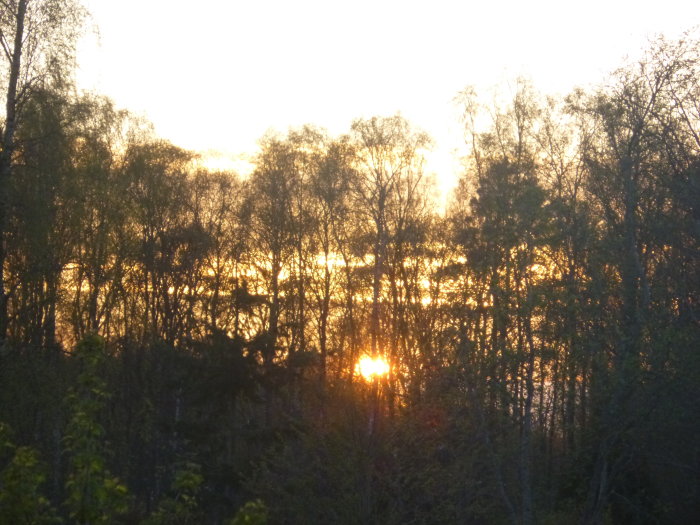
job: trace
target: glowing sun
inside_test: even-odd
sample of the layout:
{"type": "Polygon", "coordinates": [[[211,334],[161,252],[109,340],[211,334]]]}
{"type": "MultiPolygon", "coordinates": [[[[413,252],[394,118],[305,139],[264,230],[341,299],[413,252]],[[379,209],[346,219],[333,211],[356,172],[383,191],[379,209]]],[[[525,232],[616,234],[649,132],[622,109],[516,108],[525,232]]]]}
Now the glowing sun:
{"type": "Polygon", "coordinates": [[[356,365],[356,373],[360,374],[365,380],[372,380],[388,373],[390,368],[388,363],[381,357],[373,358],[369,356],[363,356],[356,365]]]}

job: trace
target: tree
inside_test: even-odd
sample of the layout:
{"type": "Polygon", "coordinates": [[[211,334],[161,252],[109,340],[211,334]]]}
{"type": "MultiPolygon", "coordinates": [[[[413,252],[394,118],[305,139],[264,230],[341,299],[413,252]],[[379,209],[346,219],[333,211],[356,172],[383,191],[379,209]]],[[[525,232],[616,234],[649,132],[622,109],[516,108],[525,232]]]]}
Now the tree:
{"type": "Polygon", "coordinates": [[[198,222],[192,219],[189,165],[193,154],[167,142],[153,139],[129,144],[125,155],[124,168],[128,183],[127,193],[131,217],[127,230],[131,236],[130,271],[126,278],[125,310],[132,312],[128,316],[136,336],[143,341],[163,340],[172,345],[187,337],[193,321],[191,314],[197,286],[192,280],[199,280],[198,268],[202,265],[209,247],[209,240],[198,222]]]}
{"type": "Polygon", "coordinates": [[[17,147],[15,133],[22,120],[25,103],[35,91],[64,86],[69,78],[70,66],[74,56],[76,39],[85,13],[77,0],[9,0],[0,4],[0,42],[7,64],[3,77],[4,81],[5,112],[0,145],[0,270],[0,316],[0,345],[4,344],[7,330],[7,292],[3,275],[7,245],[6,232],[9,209],[7,189],[12,174],[13,158],[17,147]]]}
{"type": "Polygon", "coordinates": [[[534,442],[536,434],[537,389],[544,397],[548,362],[547,318],[544,299],[553,287],[546,269],[550,264],[545,255],[551,248],[551,212],[548,195],[538,179],[539,148],[535,139],[535,132],[540,114],[538,101],[530,85],[520,80],[511,103],[505,110],[496,109],[491,128],[482,134],[471,128],[473,162],[471,166],[474,181],[461,187],[474,186],[476,194],[469,202],[464,215],[457,215],[456,239],[463,248],[468,270],[466,284],[469,307],[464,309],[461,336],[466,351],[471,351],[469,376],[472,401],[477,411],[489,411],[481,417],[484,435],[504,433],[503,448],[496,450],[497,439],[486,438],[497,488],[513,522],[533,523],[536,517],[534,442]],[[503,466],[511,453],[516,461],[519,499],[509,493],[508,475],[503,466]]]}
{"type": "Polygon", "coordinates": [[[261,349],[264,364],[269,368],[277,356],[280,333],[280,320],[283,312],[283,300],[286,296],[282,294],[283,268],[291,275],[291,262],[295,253],[294,204],[295,194],[299,191],[296,164],[297,151],[290,142],[274,137],[266,137],[262,142],[262,150],[256,161],[256,168],[250,177],[248,199],[251,212],[251,235],[260,257],[254,264],[255,270],[264,280],[269,307],[261,349]]]}
{"type": "Polygon", "coordinates": [[[13,291],[5,304],[12,320],[8,327],[8,333],[15,341],[38,348],[56,348],[56,330],[61,272],[69,260],[72,245],[70,237],[70,219],[76,207],[67,182],[71,177],[72,150],[75,129],[72,124],[77,117],[76,106],[55,93],[34,91],[32,98],[25,102],[24,118],[15,135],[20,144],[15,153],[14,177],[10,181],[6,190],[11,198],[11,217],[5,230],[8,239],[13,241],[5,249],[6,282],[13,291]]]}
{"type": "MultiPolygon", "coordinates": [[[[697,237],[685,228],[690,225],[679,217],[691,211],[676,192],[681,187],[690,194],[697,193],[693,183],[698,155],[697,82],[700,57],[698,41],[687,37],[674,44],[657,39],[640,60],[616,71],[609,86],[588,97],[572,98],[574,112],[587,119],[595,133],[582,152],[588,175],[586,189],[594,200],[605,248],[601,254],[611,271],[608,325],[611,336],[607,338],[610,362],[599,370],[598,395],[605,401],[596,417],[599,431],[584,518],[585,523],[600,523],[613,493],[620,490],[618,483],[625,477],[632,446],[627,436],[643,425],[654,403],[645,396],[642,387],[656,383],[647,371],[650,366],[654,374],[664,374],[672,354],[663,349],[669,341],[658,341],[664,326],[673,325],[694,340],[677,314],[669,316],[668,300],[684,305],[682,310],[691,316],[694,309],[688,302],[692,293],[680,283],[691,281],[697,266],[688,262],[684,255],[697,248],[697,237]],[[672,234],[670,224],[684,224],[683,233],[672,234]],[[675,260],[674,279],[668,280],[670,257],[675,260]]],[[[627,501],[639,495],[627,494],[627,501]]]]}
{"type": "MultiPolygon", "coordinates": [[[[342,259],[344,248],[343,236],[347,230],[342,225],[352,222],[352,214],[350,202],[350,190],[355,182],[356,173],[353,167],[354,151],[346,137],[324,143],[324,148],[315,155],[316,165],[309,182],[309,192],[313,204],[312,212],[316,228],[312,235],[312,242],[319,252],[321,268],[312,273],[311,288],[315,301],[318,331],[318,345],[320,356],[320,380],[323,387],[327,378],[329,350],[332,331],[331,320],[333,316],[333,306],[342,301],[339,296],[342,292],[341,283],[343,273],[348,276],[349,265],[347,259],[344,260],[344,272],[339,263],[342,259]]],[[[339,355],[338,372],[343,373],[343,354],[339,355]]],[[[335,343],[336,350],[342,351],[341,344],[335,343]]],[[[351,283],[347,281],[345,289],[351,288],[351,283]]]]}
{"type": "Polygon", "coordinates": [[[0,472],[0,519],[7,523],[46,525],[61,523],[54,510],[45,496],[41,493],[40,488],[46,480],[46,475],[42,464],[39,459],[37,451],[30,447],[17,447],[9,439],[9,430],[6,424],[0,423],[0,458],[4,460],[7,453],[12,457],[0,472]]]}
{"type": "Polygon", "coordinates": [[[351,137],[356,150],[357,170],[360,175],[355,191],[358,207],[364,216],[365,227],[370,228],[372,267],[372,306],[369,324],[369,330],[372,356],[378,355],[382,347],[380,299],[382,291],[382,281],[387,269],[388,246],[397,233],[396,228],[402,217],[417,204],[415,200],[423,177],[424,154],[432,143],[425,132],[414,130],[404,118],[398,115],[386,118],[373,117],[367,120],[359,119],[353,122],[351,137]]]}
{"type": "Polygon", "coordinates": [[[70,173],[62,185],[65,189],[63,207],[70,208],[66,222],[70,230],[67,242],[70,250],[70,260],[63,270],[64,319],[70,321],[70,328],[63,326],[63,341],[67,342],[69,331],[73,336],[73,342],[77,343],[88,333],[99,333],[108,338],[119,333],[118,299],[126,271],[127,226],[129,222],[130,208],[129,200],[125,198],[129,185],[123,165],[121,151],[125,141],[123,131],[133,124],[127,112],[117,110],[110,101],[102,98],[85,96],[75,102],[77,116],[72,127],[70,173]]]}
{"type": "Polygon", "coordinates": [[[111,523],[116,517],[125,513],[128,509],[127,490],[118,478],[112,476],[105,464],[105,446],[104,442],[105,430],[99,421],[99,415],[109,394],[100,375],[100,367],[106,358],[104,340],[97,335],[89,334],[77,345],[76,356],[82,369],[79,375],[76,387],[69,392],[65,402],[70,405],[71,415],[64,439],[66,452],[70,454],[69,471],[66,483],[67,495],[66,505],[69,510],[71,519],[80,524],[111,523]]]}

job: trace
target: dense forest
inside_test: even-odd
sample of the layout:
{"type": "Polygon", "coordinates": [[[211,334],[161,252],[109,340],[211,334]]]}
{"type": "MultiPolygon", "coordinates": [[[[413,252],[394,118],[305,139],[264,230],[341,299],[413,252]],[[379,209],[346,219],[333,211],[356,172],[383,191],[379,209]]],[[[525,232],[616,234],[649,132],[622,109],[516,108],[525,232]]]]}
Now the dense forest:
{"type": "Polygon", "coordinates": [[[266,523],[683,524],[700,520],[700,165],[700,40],[691,33],[677,42],[659,38],[597,86],[547,98],[522,79],[488,106],[470,88],[457,95],[468,151],[459,182],[444,206],[438,206],[436,185],[425,164],[432,140],[401,116],[357,119],[341,137],[312,126],[262,137],[251,175],[206,170],[195,154],[158,138],[147,124],[98,95],[77,92],[72,79],[74,46],[84,13],[68,0],[12,0],[0,3],[0,39],[6,60],[1,76],[5,110],[0,136],[0,522],[11,524],[77,523],[214,524],[266,523]],[[375,373],[359,366],[361,358],[375,358],[375,373]]]}

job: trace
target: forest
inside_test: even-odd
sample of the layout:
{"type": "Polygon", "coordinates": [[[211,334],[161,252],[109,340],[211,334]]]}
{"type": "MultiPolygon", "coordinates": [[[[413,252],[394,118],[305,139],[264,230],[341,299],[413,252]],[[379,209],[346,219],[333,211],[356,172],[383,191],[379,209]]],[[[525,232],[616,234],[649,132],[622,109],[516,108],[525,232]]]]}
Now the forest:
{"type": "Polygon", "coordinates": [[[693,31],[674,41],[659,37],[595,86],[552,98],[521,79],[488,104],[472,88],[455,95],[468,151],[457,186],[441,207],[434,175],[425,164],[432,138],[399,115],[357,119],[338,137],[312,125],[262,137],[250,175],[206,169],[198,155],[159,138],[148,123],[97,94],[77,91],[74,80],[75,44],[85,13],[70,0],[10,0],[0,3],[3,112],[0,145],[0,523],[280,524],[688,524],[700,520],[700,167],[700,39],[693,31]]]}

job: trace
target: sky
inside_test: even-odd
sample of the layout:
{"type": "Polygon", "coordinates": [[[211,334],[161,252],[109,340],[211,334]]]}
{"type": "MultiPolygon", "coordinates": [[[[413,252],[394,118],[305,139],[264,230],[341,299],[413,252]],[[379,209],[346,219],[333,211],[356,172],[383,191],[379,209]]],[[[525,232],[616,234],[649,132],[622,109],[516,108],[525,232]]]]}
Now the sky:
{"type": "MultiPolygon", "coordinates": [[[[662,33],[671,38],[700,23],[700,2],[684,0],[589,0],[583,3],[564,0],[483,0],[479,2],[451,0],[246,0],[84,0],[92,15],[88,30],[79,45],[78,87],[110,96],[118,106],[150,119],[158,135],[182,147],[204,153],[222,166],[255,153],[258,139],[270,129],[282,131],[308,123],[324,127],[334,134],[347,133],[354,118],[392,115],[398,112],[432,136],[436,145],[428,163],[445,189],[455,183],[463,137],[454,98],[465,86],[472,85],[482,92],[520,76],[529,77],[540,92],[563,95],[575,87],[600,83],[627,55],[638,54],[650,37],[662,33]]],[[[232,165],[245,172],[246,163],[236,163],[232,165]]]]}

